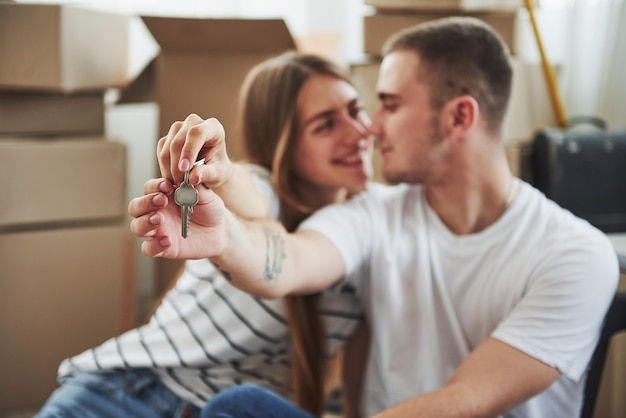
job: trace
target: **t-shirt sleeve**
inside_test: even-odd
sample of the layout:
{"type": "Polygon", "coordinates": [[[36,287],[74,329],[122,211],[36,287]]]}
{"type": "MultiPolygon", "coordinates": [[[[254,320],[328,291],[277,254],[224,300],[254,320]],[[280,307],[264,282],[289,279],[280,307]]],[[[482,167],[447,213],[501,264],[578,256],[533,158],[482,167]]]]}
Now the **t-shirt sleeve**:
{"type": "Polygon", "coordinates": [[[344,280],[340,283],[349,284],[360,288],[364,267],[371,251],[376,227],[372,221],[373,206],[371,196],[369,198],[370,191],[366,191],[347,202],[328,206],[320,210],[301,223],[298,229],[314,230],[322,234],[332,241],[342,256],[345,266],[344,280]]]}
{"type": "Polygon", "coordinates": [[[245,164],[244,166],[251,175],[256,188],[269,199],[270,205],[269,218],[274,219],[278,219],[280,210],[279,199],[272,182],[272,176],[270,171],[261,166],[253,164],[245,164]]]}
{"type": "Polygon", "coordinates": [[[615,292],[619,274],[616,255],[608,239],[600,232],[594,229],[588,229],[566,240],[555,239],[555,244],[539,265],[522,299],[491,335],[496,338],[557,369],[568,378],[578,381],[584,373],[598,340],[602,321],[615,292]]]}

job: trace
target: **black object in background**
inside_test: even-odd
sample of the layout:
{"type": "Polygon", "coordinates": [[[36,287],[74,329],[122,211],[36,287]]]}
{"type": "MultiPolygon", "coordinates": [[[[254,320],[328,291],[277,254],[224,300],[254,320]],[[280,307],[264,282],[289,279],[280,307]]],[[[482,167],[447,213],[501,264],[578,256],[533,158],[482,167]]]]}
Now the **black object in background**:
{"type": "Polygon", "coordinates": [[[532,183],[549,198],[578,216],[587,220],[592,224],[605,232],[626,232],[626,131],[617,131],[613,132],[606,130],[602,121],[593,120],[593,129],[583,129],[575,124],[568,129],[548,128],[538,131],[532,142],[531,167],[532,183]]]}

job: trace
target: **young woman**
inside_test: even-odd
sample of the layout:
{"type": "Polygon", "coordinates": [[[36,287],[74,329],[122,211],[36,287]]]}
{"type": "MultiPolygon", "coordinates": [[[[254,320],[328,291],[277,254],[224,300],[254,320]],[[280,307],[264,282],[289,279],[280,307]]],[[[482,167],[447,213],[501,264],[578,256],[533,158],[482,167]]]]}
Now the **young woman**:
{"type": "MultiPolygon", "coordinates": [[[[325,361],[353,331],[360,319],[360,309],[349,289],[335,289],[324,292],[318,305],[316,296],[271,301],[256,299],[230,285],[226,277],[206,259],[186,261],[184,272],[165,296],[148,323],[63,362],[59,369],[60,387],[41,410],[37,417],[68,416],[198,416],[201,407],[222,389],[242,383],[254,383],[294,399],[301,406],[319,416],[322,411],[325,361]],[[294,346],[290,344],[289,328],[293,334],[294,346]],[[290,356],[293,370],[290,374],[290,356]]],[[[165,208],[175,220],[169,227],[180,230],[180,210],[173,201],[174,184],[180,183],[192,160],[204,158],[206,164],[193,167],[188,178],[202,192],[208,188],[219,194],[227,206],[243,217],[269,216],[280,218],[290,230],[316,209],[348,198],[365,187],[370,173],[370,144],[367,128],[369,121],[362,110],[357,93],[342,69],[320,57],[287,52],[260,64],[250,72],[243,86],[241,98],[242,132],[249,156],[249,165],[232,164],[227,156],[223,129],[215,119],[203,120],[194,115],[173,125],[167,137],[159,141],[158,156],[163,178],[146,182],[144,196],[133,199],[128,208],[134,218],[130,228],[137,236],[150,238],[142,246],[168,245],[155,238],[155,230],[170,219],[161,217],[154,211],[165,208]],[[192,148],[194,158],[181,158],[192,148]]],[[[190,239],[196,233],[193,214],[189,229],[190,239]]]]}

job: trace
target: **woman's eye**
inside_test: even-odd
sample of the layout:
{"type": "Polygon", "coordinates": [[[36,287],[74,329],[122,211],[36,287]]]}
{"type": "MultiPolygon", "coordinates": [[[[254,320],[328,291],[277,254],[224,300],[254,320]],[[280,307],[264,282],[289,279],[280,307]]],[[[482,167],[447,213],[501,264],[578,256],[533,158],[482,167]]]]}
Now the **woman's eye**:
{"type": "Polygon", "coordinates": [[[316,126],[314,130],[315,133],[323,132],[324,131],[332,128],[334,124],[333,120],[330,119],[316,126]]]}

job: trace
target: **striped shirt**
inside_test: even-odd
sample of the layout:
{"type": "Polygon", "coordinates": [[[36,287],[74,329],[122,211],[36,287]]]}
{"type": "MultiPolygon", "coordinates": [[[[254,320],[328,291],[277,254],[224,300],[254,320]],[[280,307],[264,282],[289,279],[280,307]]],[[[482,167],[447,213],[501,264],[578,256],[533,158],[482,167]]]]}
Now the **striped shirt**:
{"type": "MultiPolygon", "coordinates": [[[[187,261],[184,270],[173,289],[169,291],[147,324],[110,339],[99,346],[62,361],[58,372],[60,377],[82,371],[145,368],[151,369],[169,389],[182,398],[202,407],[214,394],[225,388],[242,383],[258,384],[286,396],[290,395],[289,362],[290,344],[283,300],[264,300],[253,297],[231,285],[208,259],[187,261]]],[[[334,288],[324,292],[320,301],[320,313],[325,322],[327,337],[327,352],[330,356],[350,337],[361,317],[361,309],[355,295],[347,289],[334,288]]],[[[255,180],[261,190],[270,186],[268,178],[256,175],[255,180]]],[[[273,199],[278,207],[275,194],[271,194],[273,199]]]]}

